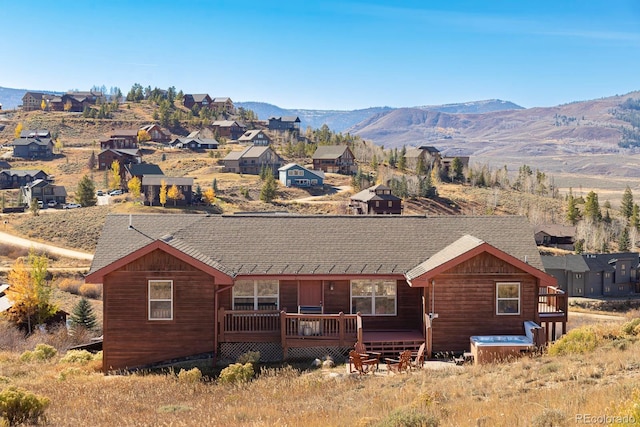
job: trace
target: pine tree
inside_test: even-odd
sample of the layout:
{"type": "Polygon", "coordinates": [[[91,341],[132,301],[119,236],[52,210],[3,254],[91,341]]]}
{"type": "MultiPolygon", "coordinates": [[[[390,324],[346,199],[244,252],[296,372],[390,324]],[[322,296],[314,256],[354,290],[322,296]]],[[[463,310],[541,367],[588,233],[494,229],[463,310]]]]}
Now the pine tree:
{"type": "Polygon", "coordinates": [[[86,175],[84,175],[78,184],[76,192],[76,200],[80,205],[84,207],[89,206],[95,206],[97,203],[97,198],[95,194],[95,186],[92,180],[86,175]]]}
{"type": "Polygon", "coordinates": [[[260,192],[260,200],[266,203],[271,203],[276,196],[277,192],[277,183],[272,173],[269,173],[266,178],[260,192]]]}
{"type": "Polygon", "coordinates": [[[602,220],[602,215],[599,204],[598,199],[598,195],[594,191],[590,191],[586,197],[584,211],[584,218],[591,221],[598,222],[602,220]]]}
{"type": "Polygon", "coordinates": [[[403,171],[406,167],[406,146],[403,145],[401,151],[397,160],[398,168],[399,169],[403,171]]]}
{"type": "Polygon", "coordinates": [[[628,219],[631,217],[633,209],[634,204],[632,191],[628,185],[627,185],[623,194],[621,202],[620,211],[623,216],[628,219]]]}
{"type": "Polygon", "coordinates": [[[629,228],[625,227],[622,231],[618,241],[618,251],[622,252],[626,252],[630,250],[630,237],[629,228]]]}
{"type": "Polygon", "coordinates": [[[576,204],[576,201],[572,193],[572,189],[570,188],[568,197],[567,202],[567,211],[566,218],[568,222],[572,225],[576,225],[579,219],[579,211],[576,204]]]}
{"type": "Polygon", "coordinates": [[[74,306],[72,314],[70,318],[71,323],[73,328],[81,327],[87,330],[91,331],[95,329],[97,325],[97,319],[92,306],[88,299],[83,296],[80,301],[74,306]]]}
{"type": "Polygon", "coordinates": [[[97,163],[96,156],[94,151],[92,151],[92,152],[87,165],[90,170],[96,169],[95,168],[97,163]]]}
{"type": "Polygon", "coordinates": [[[640,231],[640,209],[638,205],[634,203],[631,216],[630,219],[630,226],[634,229],[640,231]]]}

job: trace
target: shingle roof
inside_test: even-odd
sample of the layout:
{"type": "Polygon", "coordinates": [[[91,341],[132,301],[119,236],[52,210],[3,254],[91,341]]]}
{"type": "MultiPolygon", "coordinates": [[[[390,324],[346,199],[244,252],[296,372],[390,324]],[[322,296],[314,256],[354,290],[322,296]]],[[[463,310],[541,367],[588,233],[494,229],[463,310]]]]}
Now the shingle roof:
{"type": "Polygon", "coordinates": [[[350,197],[351,200],[361,201],[365,202],[373,200],[401,200],[392,194],[380,194],[376,193],[376,190],[390,190],[390,188],[384,185],[380,184],[363,190],[350,197]]]}
{"type": "Polygon", "coordinates": [[[449,261],[481,245],[486,242],[470,235],[464,235],[454,242],[444,248],[419,265],[407,272],[406,277],[410,280],[432,270],[449,261]]]}
{"type": "Polygon", "coordinates": [[[534,233],[543,232],[551,236],[560,237],[574,237],[576,232],[576,226],[568,226],[556,224],[545,224],[534,227],[534,233]]]}
{"type": "Polygon", "coordinates": [[[315,160],[328,159],[334,159],[338,158],[344,154],[349,147],[345,145],[329,145],[327,146],[319,146],[316,150],[312,158],[315,160]]]}
{"type": "Polygon", "coordinates": [[[573,272],[581,272],[583,273],[589,271],[589,267],[581,255],[550,256],[546,255],[547,256],[541,256],[541,260],[546,270],[565,270],[573,272]]]}
{"type": "Polygon", "coordinates": [[[30,176],[32,177],[41,172],[44,172],[41,170],[15,170],[12,169],[8,170],[4,170],[0,171],[0,173],[4,173],[10,176],[16,176],[21,177],[30,176]]]}
{"type": "Polygon", "coordinates": [[[325,175],[323,171],[321,171],[309,169],[295,163],[289,163],[279,168],[278,171],[286,171],[293,168],[302,169],[319,177],[323,179],[325,178],[325,175]]]}
{"type": "Polygon", "coordinates": [[[402,274],[421,264],[463,236],[469,234],[522,261],[526,260],[532,267],[543,270],[543,266],[533,238],[532,228],[524,217],[499,216],[477,217],[452,216],[440,217],[405,216],[308,216],[286,215],[230,215],[212,216],[188,214],[170,215],[132,215],[133,230],[128,229],[130,215],[108,214],[96,251],[91,268],[92,273],[143,247],[164,236],[171,235],[196,251],[237,274],[402,274]]]}
{"type": "Polygon", "coordinates": [[[47,138],[16,138],[11,144],[11,145],[16,146],[27,146],[33,144],[35,144],[41,146],[47,146],[52,143],[51,139],[47,138]]]}
{"type": "Polygon", "coordinates": [[[189,177],[174,177],[162,175],[144,175],[142,179],[142,185],[161,185],[161,183],[164,179],[166,186],[175,185],[192,186],[195,178],[189,177]]]}
{"type": "Polygon", "coordinates": [[[140,163],[138,164],[134,163],[125,165],[125,168],[129,171],[132,176],[155,175],[165,175],[161,169],[158,165],[149,163],[140,163]]]}
{"type": "Polygon", "coordinates": [[[247,130],[243,135],[238,138],[238,141],[251,141],[257,137],[258,135],[263,134],[266,138],[266,134],[260,130],[247,130]]]}

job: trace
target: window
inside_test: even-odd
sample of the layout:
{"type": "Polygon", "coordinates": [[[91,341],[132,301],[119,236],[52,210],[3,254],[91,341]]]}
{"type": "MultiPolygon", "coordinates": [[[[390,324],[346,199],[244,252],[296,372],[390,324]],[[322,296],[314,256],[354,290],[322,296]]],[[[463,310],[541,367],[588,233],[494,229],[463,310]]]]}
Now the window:
{"type": "Polygon", "coordinates": [[[579,273],[576,273],[575,276],[576,279],[579,279],[583,276],[579,273]]]}
{"type": "Polygon", "coordinates": [[[520,315],[520,283],[514,282],[510,282],[508,283],[496,283],[496,315],[520,315]]]}
{"type": "Polygon", "coordinates": [[[233,290],[233,306],[234,310],[276,310],[279,306],[279,282],[276,280],[237,280],[234,285],[233,290]]]}
{"type": "Polygon", "coordinates": [[[393,206],[393,202],[392,201],[388,201],[388,207],[392,207],[393,206]]]}
{"type": "Polygon", "coordinates": [[[375,280],[364,279],[360,280],[351,280],[351,298],[352,314],[359,312],[363,315],[391,316],[396,314],[397,288],[397,284],[395,280],[375,280]]]}
{"type": "Polygon", "coordinates": [[[173,320],[173,280],[149,280],[148,284],[149,288],[149,320],[173,320]]]}

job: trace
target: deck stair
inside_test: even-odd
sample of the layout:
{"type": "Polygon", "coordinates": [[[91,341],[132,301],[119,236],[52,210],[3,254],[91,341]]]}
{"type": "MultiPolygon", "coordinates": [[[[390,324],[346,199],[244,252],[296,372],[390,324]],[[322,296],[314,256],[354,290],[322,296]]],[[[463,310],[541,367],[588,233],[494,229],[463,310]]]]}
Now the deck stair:
{"type": "Polygon", "coordinates": [[[383,357],[398,357],[399,353],[405,350],[410,350],[417,353],[420,345],[426,341],[418,331],[365,331],[363,338],[363,342],[368,351],[382,353],[383,357]]]}

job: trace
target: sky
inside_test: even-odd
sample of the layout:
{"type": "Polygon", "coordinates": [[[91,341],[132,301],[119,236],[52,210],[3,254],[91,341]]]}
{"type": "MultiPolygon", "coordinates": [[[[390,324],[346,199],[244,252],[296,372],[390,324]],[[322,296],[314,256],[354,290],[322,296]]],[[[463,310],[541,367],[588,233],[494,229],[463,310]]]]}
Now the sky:
{"type": "Polygon", "coordinates": [[[380,106],[405,107],[454,103],[498,98],[526,107],[543,107],[622,94],[640,89],[640,2],[636,0],[469,0],[363,1],[193,0],[84,0],[0,0],[0,86],[19,89],[60,91],[87,90],[94,86],[119,87],[125,95],[134,83],[165,89],[171,86],[186,93],[207,93],[213,97],[230,97],[234,102],[263,101],[288,109],[349,110],[380,106]]]}

